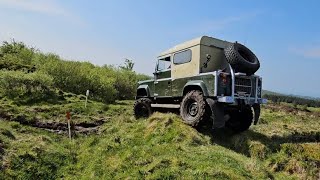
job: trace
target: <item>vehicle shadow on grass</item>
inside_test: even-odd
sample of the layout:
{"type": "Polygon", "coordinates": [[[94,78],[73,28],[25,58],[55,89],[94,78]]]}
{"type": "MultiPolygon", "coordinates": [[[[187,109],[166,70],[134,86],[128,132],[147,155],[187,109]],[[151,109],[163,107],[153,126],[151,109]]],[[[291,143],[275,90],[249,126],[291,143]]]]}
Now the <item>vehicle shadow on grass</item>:
{"type": "Polygon", "coordinates": [[[211,124],[207,123],[205,124],[201,124],[202,126],[197,127],[198,132],[210,137],[213,144],[216,144],[232,150],[238,153],[251,157],[253,152],[252,147],[253,149],[255,144],[257,148],[261,148],[261,145],[265,147],[263,149],[269,153],[273,153],[277,152],[281,149],[281,145],[287,143],[291,143],[295,144],[302,143],[311,143],[320,142],[320,131],[301,132],[293,131],[291,134],[282,136],[280,135],[276,135],[268,136],[259,132],[250,129],[244,132],[236,134],[229,129],[223,128],[217,131],[212,130],[211,124]]]}

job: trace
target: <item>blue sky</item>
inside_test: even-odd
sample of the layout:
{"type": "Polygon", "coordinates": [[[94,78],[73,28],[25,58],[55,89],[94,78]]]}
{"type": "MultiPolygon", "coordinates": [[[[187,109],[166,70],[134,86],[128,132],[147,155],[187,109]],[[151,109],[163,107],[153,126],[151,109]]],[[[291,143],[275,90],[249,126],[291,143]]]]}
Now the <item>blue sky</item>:
{"type": "Polygon", "coordinates": [[[315,0],[303,1],[278,0],[258,1],[251,0],[235,1],[228,1],[200,0],[196,1],[168,0],[155,1],[139,0],[132,1],[126,0],[102,1],[66,0],[0,0],[0,41],[14,39],[36,47],[46,52],[53,52],[66,59],[89,61],[97,65],[110,64],[121,64],[125,58],[133,59],[135,63],[135,71],[151,75],[153,70],[156,57],[159,53],[177,44],[202,35],[206,35],[230,41],[238,41],[249,47],[260,59],[261,67],[257,74],[262,75],[264,82],[264,89],[291,94],[320,97],[320,82],[319,78],[320,70],[320,1],[315,0]]]}

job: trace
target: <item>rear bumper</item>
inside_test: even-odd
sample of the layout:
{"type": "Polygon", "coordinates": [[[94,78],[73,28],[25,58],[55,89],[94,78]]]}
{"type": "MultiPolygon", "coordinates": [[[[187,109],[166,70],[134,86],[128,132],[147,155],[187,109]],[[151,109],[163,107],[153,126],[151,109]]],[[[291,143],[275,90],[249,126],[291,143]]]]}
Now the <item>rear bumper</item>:
{"type": "Polygon", "coordinates": [[[230,104],[235,104],[235,105],[239,103],[241,101],[248,105],[259,104],[266,104],[268,102],[267,99],[261,98],[257,98],[257,99],[253,97],[238,97],[226,96],[222,96],[217,98],[219,103],[220,102],[230,104]]]}
{"type": "Polygon", "coordinates": [[[231,76],[231,94],[227,96],[225,96],[221,93],[218,94],[218,86],[219,82],[218,77],[221,72],[219,71],[216,72],[215,87],[215,96],[217,97],[217,101],[223,103],[225,103],[233,105],[244,104],[252,106],[252,105],[257,104],[265,104],[267,103],[267,99],[265,99],[261,98],[262,84],[262,78],[256,75],[247,76],[246,74],[236,73],[234,73],[233,69],[229,63],[229,67],[231,76]],[[238,78],[238,80],[236,83],[236,78],[238,78]],[[243,81],[246,80],[245,82],[243,81]]]}

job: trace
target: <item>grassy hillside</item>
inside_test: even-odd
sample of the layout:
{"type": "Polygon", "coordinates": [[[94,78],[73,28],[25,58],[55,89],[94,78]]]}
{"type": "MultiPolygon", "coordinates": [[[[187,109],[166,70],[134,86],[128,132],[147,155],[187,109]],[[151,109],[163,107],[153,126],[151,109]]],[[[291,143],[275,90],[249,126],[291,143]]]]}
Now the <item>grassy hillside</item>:
{"type": "Polygon", "coordinates": [[[85,110],[84,101],[82,96],[64,93],[64,100],[56,104],[50,104],[40,103],[26,106],[18,105],[14,102],[5,98],[1,98],[0,127],[1,177],[8,179],[26,179],[41,178],[54,179],[58,178],[73,179],[80,177],[84,179],[94,178],[98,179],[125,178],[130,177],[134,179],[182,178],[187,179],[199,178],[234,179],[306,179],[319,179],[320,155],[320,109],[314,108],[293,107],[289,104],[276,105],[272,104],[263,107],[262,116],[260,124],[241,134],[232,136],[213,137],[208,129],[202,128],[197,130],[182,123],[181,119],[175,114],[169,113],[165,114],[156,113],[148,119],[135,120],[132,116],[132,109],[133,101],[119,101],[109,105],[91,100],[85,110]],[[66,132],[65,114],[66,110],[71,110],[74,126],[79,127],[83,125],[82,129],[75,129],[73,141],[68,140],[66,132]],[[45,128],[37,128],[39,124],[34,122],[48,122],[49,125],[58,122],[64,124],[60,129],[53,126],[41,126],[45,128]],[[100,120],[104,121],[95,127],[93,123],[100,120]]]}
{"type": "Polygon", "coordinates": [[[320,179],[320,108],[281,103],[265,105],[262,109],[262,115],[259,125],[251,127],[248,131],[237,135],[231,135],[228,131],[219,136],[213,136],[210,129],[210,124],[195,129],[184,124],[176,113],[154,113],[150,118],[135,120],[132,115],[133,100],[122,100],[134,98],[136,81],[148,77],[133,72],[131,63],[120,67],[105,66],[101,67],[93,65],[87,62],[72,62],[63,60],[55,55],[42,53],[21,43],[14,42],[10,43],[5,42],[0,49],[0,179],[162,179],[320,179]],[[72,141],[68,137],[66,119],[67,111],[71,112],[72,141]],[[87,89],[91,91],[87,108],[84,107],[85,99],[84,93],[87,89]]]}

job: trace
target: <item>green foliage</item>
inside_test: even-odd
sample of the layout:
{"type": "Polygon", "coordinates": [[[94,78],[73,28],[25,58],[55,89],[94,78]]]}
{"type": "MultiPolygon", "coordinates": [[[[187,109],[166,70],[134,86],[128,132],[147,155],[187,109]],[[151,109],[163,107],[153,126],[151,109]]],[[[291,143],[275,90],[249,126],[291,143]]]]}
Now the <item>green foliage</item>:
{"type": "Polygon", "coordinates": [[[0,46],[0,72],[4,70],[9,70],[8,72],[0,73],[0,79],[2,79],[3,90],[7,87],[14,88],[12,92],[9,92],[9,88],[3,93],[11,98],[26,98],[26,95],[30,95],[30,99],[35,98],[39,100],[41,92],[45,92],[45,87],[52,86],[53,89],[59,89],[66,92],[70,92],[76,94],[85,94],[86,90],[90,90],[90,99],[96,100],[102,102],[110,103],[120,99],[134,99],[136,89],[137,81],[147,79],[150,77],[132,71],[134,64],[132,61],[127,59],[123,65],[118,67],[111,66],[106,65],[102,67],[96,66],[88,62],[83,62],[67,61],[63,60],[58,56],[54,54],[44,54],[34,49],[27,46],[21,42],[11,41],[13,42],[4,42],[2,46],[0,46]],[[37,72],[33,74],[24,74],[20,72],[30,73],[37,72]],[[14,82],[10,83],[10,79],[14,78],[14,82]],[[23,85],[23,83],[28,83],[28,85],[23,85]],[[17,73],[13,71],[22,71],[17,73]],[[44,86],[38,85],[40,84],[44,84],[44,86]],[[34,96],[30,94],[35,93],[34,96]],[[43,77],[43,82],[41,79],[43,77]]]}
{"type": "Polygon", "coordinates": [[[124,70],[132,71],[134,66],[134,65],[133,61],[129,59],[125,59],[125,64],[120,66],[119,67],[124,70]]]}
{"type": "Polygon", "coordinates": [[[41,70],[51,76],[53,79],[55,87],[67,92],[71,92],[77,94],[85,94],[86,90],[90,90],[91,99],[93,99],[104,102],[114,102],[115,96],[116,91],[114,87],[115,81],[115,72],[111,69],[97,67],[87,62],[83,62],[63,61],[58,59],[54,59],[49,56],[43,64],[39,66],[41,70]]]}
{"type": "Polygon", "coordinates": [[[115,79],[116,78],[115,88],[117,91],[117,99],[120,100],[130,99],[134,99],[134,98],[136,94],[137,82],[143,80],[149,79],[151,78],[145,75],[139,74],[138,74],[132,71],[126,70],[119,68],[121,69],[114,69],[116,73],[115,79]]]}
{"type": "Polygon", "coordinates": [[[35,69],[32,63],[32,59],[33,59],[36,53],[34,48],[29,48],[24,44],[25,43],[12,41],[12,43],[7,42],[5,41],[1,47],[0,45],[0,71],[1,69],[14,70],[31,71],[35,71],[35,69]]]}
{"type": "Polygon", "coordinates": [[[0,88],[3,96],[7,96],[9,98],[18,100],[26,100],[26,102],[33,101],[37,101],[49,98],[53,96],[54,94],[53,90],[51,89],[53,82],[52,78],[46,74],[40,73],[26,73],[18,71],[0,71],[0,88]]]}

